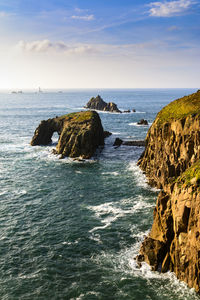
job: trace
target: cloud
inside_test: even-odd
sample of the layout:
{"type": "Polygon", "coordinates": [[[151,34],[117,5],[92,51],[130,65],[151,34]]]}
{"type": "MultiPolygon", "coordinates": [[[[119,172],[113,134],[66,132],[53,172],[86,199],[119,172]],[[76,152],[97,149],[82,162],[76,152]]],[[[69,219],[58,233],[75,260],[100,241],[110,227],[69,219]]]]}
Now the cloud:
{"type": "Polygon", "coordinates": [[[0,11],[0,18],[11,16],[13,14],[8,13],[4,11],[0,11]]]}
{"type": "Polygon", "coordinates": [[[180,28],[176,26],[170,26],[170,28],[169,26],[167,30],[171,32],[172,31],[178,31],[180,28]]]}
{"type": "Polygon", "coordinates": [[[171,1],[157,2],[153,2],[148,5],[152,7],[151,8],[149,11],[150,16],[157,17],[169,17],[180,14],[186,11],[191,5],[195,3],[193,0],[179,0],[175,1],[171,1]]]}
{"type": "Polygon", "coordinates": [[[61,52],[67,54],[83,55],[84,54],[94,54],[98,52],[99,52],[94,46],[90,45],[80,44],[82,45],[69,45],[64,42],[60,41],[61,42],[52,42],[46,39],[47,40],[41,40],[29,42],[26,42],[22,40],[17,43],[16,48],[21,51],[25,52],[36,53],[59,52],[61,52]]]}
{"type": "Polygon", "coordinates": [[[91,21],[95,19],[94,16],[95,15],[90,14],[92,15],[87,15],[83,16],[73,15],[71,18],[73,19],[87,21],[91,21]]]}

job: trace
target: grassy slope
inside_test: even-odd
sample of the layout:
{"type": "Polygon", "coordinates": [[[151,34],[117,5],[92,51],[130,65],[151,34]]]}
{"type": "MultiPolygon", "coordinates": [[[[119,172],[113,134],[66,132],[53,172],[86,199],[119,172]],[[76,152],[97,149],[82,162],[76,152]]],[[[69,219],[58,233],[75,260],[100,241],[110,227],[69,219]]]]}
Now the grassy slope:
{"type": "Polygon", "coordinates": [[[195,185],[199,187],[200,187],[200,160],[199,160],[189,168],[177,179],[177,183],[181,185],[183,184],[187,186],[195,185]]]}
{"type": "Polygon", "coordinates": [[[185,96],[172,102],[163,108],[158,114],[156,120],[157,124],[162,124],[171,120],[176,119],[180,119],[188,116],[194,114],[199,114],[200,116],[200,90],[197,90],[199,91],[188,96],[185,96]]]}
{"type": "Polygon", "coordinates": [[[94,112],[92,111],[80,111],[82,112],[77,112],[64,115],[57,118],[56,117],[56,121],[62,121],[64,119],[66,121],[78,122],[82,122],[88,120],[89,120],[94,117],[94,112]]]}

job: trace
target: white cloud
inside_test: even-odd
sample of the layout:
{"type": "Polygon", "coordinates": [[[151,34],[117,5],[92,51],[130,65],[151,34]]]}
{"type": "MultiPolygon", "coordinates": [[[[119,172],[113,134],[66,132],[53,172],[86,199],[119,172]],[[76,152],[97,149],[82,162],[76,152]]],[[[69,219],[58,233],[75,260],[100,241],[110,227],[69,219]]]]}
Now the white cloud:
{"type": "Polygon", "coordinates": [[[94,17],[95,16],[91,14],[91,15],[80,16],[78,15],[73,15],[71,18],[73,19],[87,21],[91,21],[95,19],[94,17]]]}
{"type": "Polygon", "coordinates": [[[4,11],[0,11],[0,18],[11,16],[11,14],[4,11]]]}
{"type": "Polygon", "coordinates": [[[21,51],[27,52],[38,53],[43,53],[55,51],[53,52],[61,52],[67,54],[73,54],[77,55],[86,54],[93,54],[99,52],[94,46],[90,45],[80,44],[82,45],[69,45],[64,42],[60,41],[61,42],[52,42],[48,40],[41,40],[29,42],[26,42],[22,40],[17,43],[16,48],[21,51]]]}
{"type": "Polygon", "coordinates": [[[150,16],[159,17],[169,17],[185,12],[191,5],[195,3],[193,0],[178,0],[176,1],[171,1],[157,2],[153,2],[149,4],[151,7],[151,9],[149,11],[150,16]]]}

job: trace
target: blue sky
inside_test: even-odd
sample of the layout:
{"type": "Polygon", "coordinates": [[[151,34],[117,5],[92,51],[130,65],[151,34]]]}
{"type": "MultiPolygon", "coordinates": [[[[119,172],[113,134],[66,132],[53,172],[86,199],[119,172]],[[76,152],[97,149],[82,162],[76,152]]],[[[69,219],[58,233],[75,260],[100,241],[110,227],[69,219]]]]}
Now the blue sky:
{"type": "Polygon", "coordinates": [[[107,87],[133,88],[142,87],[198,87],[200,76],[200,0],[172,0],[164,1],[134,0],[66,0],[34,0],[0,0],[0,47],[1,79],[0,88],[18,87],[31,88],[40,84],[46,88],[73,87],[107,87]]]}

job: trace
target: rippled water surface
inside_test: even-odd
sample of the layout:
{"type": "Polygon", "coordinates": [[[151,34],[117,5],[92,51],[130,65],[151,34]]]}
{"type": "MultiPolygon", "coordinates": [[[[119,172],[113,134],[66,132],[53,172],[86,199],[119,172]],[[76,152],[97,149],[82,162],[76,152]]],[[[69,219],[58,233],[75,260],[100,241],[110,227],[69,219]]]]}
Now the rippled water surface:
{"type": "Polygon", "coordinates": [[[38,94],[29,92],[18,94],[0,93],[0,241],[0,300],[63,299],[103,299],[114,300],[133,299],[137,300],[156,299],[199,299],[195,293],[177,280],[172,273],[162,274],[152,272],[145,263],[139,269],[134,259],[138,252],[141,242],[151,227],[157,191],[148,186],[142,173],[136,163],[144,148],[122,146],[116,150],[112,145],[117,136],[125,140],[144,139],[149,126],[136,126],[137,121],[144,117],[151,125],[157,113],[164,105],[177,98],[190,93],[195,90],[89,90],[63,91],[63,93],[49,92],[38,94]],[[68,159],[60,160],[50,152],[56,146],[57,136],[53,136],[53,144],[46,147],[31,147],[29,143],[36,127],[41,120],[74,111],[80,111],[90,97],[100,94],[106,101],[113,101],[122,109],[136,109],[137,113],[121,114],[100,113],[104,129],[113,132],[112,136],[106,139],[106,144],[103,151],[97,153],[94,158],[83,163],[68,159]]]}

